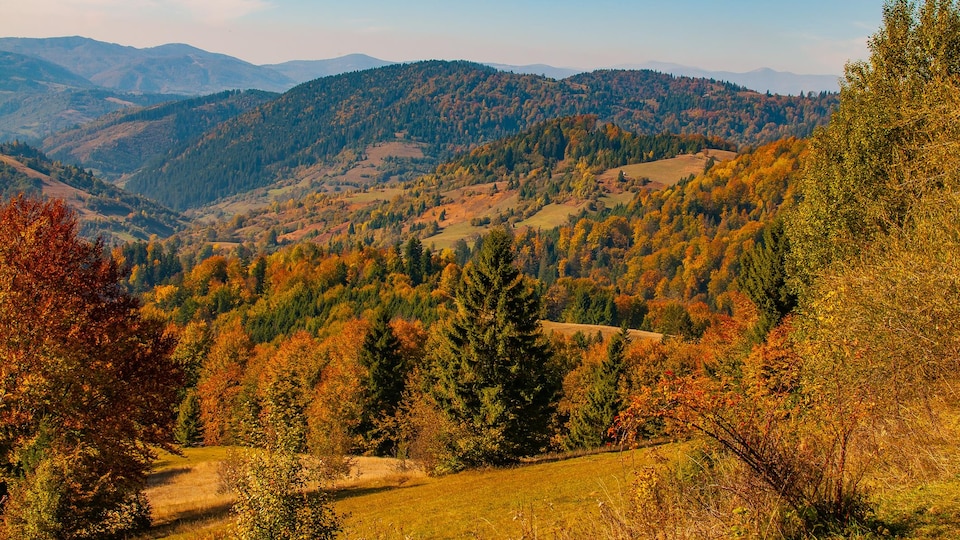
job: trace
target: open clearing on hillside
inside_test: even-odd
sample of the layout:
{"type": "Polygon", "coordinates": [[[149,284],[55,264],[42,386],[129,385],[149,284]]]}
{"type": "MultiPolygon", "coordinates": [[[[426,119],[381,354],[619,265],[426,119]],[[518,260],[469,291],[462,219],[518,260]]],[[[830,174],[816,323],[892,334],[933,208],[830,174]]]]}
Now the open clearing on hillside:
{"type": "Polygon", "coordinates": [[[589,205],[589,201],[583,201],[576,205],[553,203],[543,206],[538,212],[527,219],[522,221],[517,224],[517,228],[529,227],[535,229],[551,229],[558,226],[566,224],[570,215],[578,214],[589,205]]]}
{"type": "MultiPolygon", "coordinates": [[[[397,461],[380,458],[357,458],[361,473],[341,482],[333,496],[335,510],[345,516],[343,538],[518,538],[534,528],[551,538],[552,531],[566,533],[575,538],[595,537],[600,530],[600,507],[620,508],[627,499],[635,470],[655,463],[652,448],[620,452],[607,452],[510,468],[471,471],[437,478],[427,477],[418,471],[399,470],[397,461]]],[[[186,449],[186,459],[167,455],[159,462],[147,492],[153,508],[155,525],[144,538],[169,538],[200,539],[229,537],[231,495],[218,493],[219,479],[215,471],[230,450],[225,448],[186,449]]],[[[658,451],[665,457],[672,458],[686,448],[686,444],[661,446],[658,451]]]]}
{"type": "MultiPolygon", "coordinates": [[[[613,326],[555,322],[546,320],[541,320],[541,324],[544,332],[556,332],[570,337],[579,331],[586,336],[592,336],[601,333],[605,339],[615,334],[619,333],[621,329],[613,326]]],[[[631,339],[661,341],[663,338],[663,334],[633,329],[628,329],[628,334],[631,339]]]]}
{"type": "MultiPolygon", "coordinates": [[[[622,516],[631,502],[636,472],[646,467],[657,467],[691,453],[698,442],[683,442],[629,451],[599,453],[501,469],[476,470],[443,477],[426,477],[420,471],[399,468],[399,461],[380,458],[357,458],[360,472],[340,482],[338,490],[332,494],[335,511],[344,516],[342,537],[355,539],[458,538],[611,538],[611,531],[601,519],[601,509],[622,516]]],[[[155,524],[141,539],[168,538],[191,540],[231,538],[232,517],[229,512],[231,495],[219,493],[218,465],[230,453],[227,447],[185,449],[185,459],[167,454],[158,461],[146,492],[152,505],[155,524]]],[[[960,538],[960,475],[949,475],[930,484],[904,477],[870,482],[876,485],[877,516],[901,538],[960,538]]],[[[955,449],[949,459],[960,458],[955,449]]]]}
{"type": "Polygon", "coordinates": [[[601,181],[615,181],[621,169],[627,178],[634,179],[647,178],[652,181],[667,186],[671,186],[692,174],[697,175],[703,172],[708,161],[712,157],[717,161],[724,161],[732,159],[737,156],[735,152],[716,150],[706,150],[693,155],[688,154],[666,159],[651,162],[628,165],[609,169],[597,177],[601,181]]]}

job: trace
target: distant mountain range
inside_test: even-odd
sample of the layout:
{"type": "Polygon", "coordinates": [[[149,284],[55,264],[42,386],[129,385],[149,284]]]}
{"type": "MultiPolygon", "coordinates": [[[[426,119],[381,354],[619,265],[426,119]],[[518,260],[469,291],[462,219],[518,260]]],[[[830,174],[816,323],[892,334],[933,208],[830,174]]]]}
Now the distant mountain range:
{"type": "MultiPolygon", "coordinates": [[[[140,49],[75,36],[55,38],[0,38],[0,50],[34,57],[58,65],[100,87],[125,92],[194,95],[208,94],[230,89],[257,89],[269,91],[285,91],[298,84],[321,77],[385,66],[394,63],[361,54],[355,54],[324,60],[296,60],[283,63],[258,66],[230,56],[209,52],[184,44],[170,44],[140,49]]],[[[839,91],[838,77],[834,75],[800,75],[763,68],[745,73],[713,71],[670,63],[649,62],[641,64],[611,66],[616,69],[650,69],[669,74],[712,79],[730,82],[756,91],[795,95],[802,91],[839,91]]],[[[515,65],[488,63],[493,68],[524,74],[537,74],[556,79],[561,79],[591,70],[541,64],[515,65]]]]}
{"type": "Polygon", "coordinates": [[[762,68],[747,72],[712,71],[677,64],[660,62],[648,62],[640,64],[630,64],[614,66],[619,69],[648,69],[680,76],[699,77],[730,82],[760,92],[768,92],[776,94],[796,95],[802,92],[814,92],[818,93],[822,91],[835,92],[839,91],[839,83],[840,77],[836,75],[802,75],[786,72],[781,72],[766,68],[762,68]]]}

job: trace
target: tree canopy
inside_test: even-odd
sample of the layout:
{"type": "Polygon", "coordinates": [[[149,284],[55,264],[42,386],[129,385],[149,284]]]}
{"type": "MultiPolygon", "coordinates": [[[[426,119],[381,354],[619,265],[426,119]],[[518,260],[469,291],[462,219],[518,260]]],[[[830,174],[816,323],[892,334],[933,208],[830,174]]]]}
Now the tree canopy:
{"type": "Polygon", "coordinates": [[[172,443],[173,408],[182,376],[181,369],[169,358],[175,342],[164,334],[162,323],[141,317],[137,300],[125,293],[119,282],[121,275],[117,263],[104,255],[102,245],[77,239],[75,217],[63,204],[19,197],[0,209],[0,373],[0,474],[10,496],[4,505],[2,531],[9,537],[99,538],[141,525],[149,516],[140,494],[156,447],[172,443]]]}

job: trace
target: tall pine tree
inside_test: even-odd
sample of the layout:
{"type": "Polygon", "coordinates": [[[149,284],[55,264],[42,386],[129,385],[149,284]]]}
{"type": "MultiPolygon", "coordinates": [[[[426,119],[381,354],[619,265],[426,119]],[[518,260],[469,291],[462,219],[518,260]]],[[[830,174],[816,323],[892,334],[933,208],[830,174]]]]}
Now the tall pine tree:
{"type": "Polygon", "coordinates": [[[544,448],[558,386],[548,367],[549,352],[539,324],[540,298],[515,265],[510,236],[499,228],[487,236],[476,259],[464,268],[463,278],[456,296],[456,311],[441,329],[435,356],[435,382],[431,392],[440,409],[460,429],[451,448],[451,468],[506,463],[544,448]]]}
{"type": "Polygon", "coordinates": [[[621,332],[611,337],[606,357],[602,363],[595,368],[585,402],[570,418],[568,435],[564,444],[568,449],[595,448],[610,440],[607,433],[617,415],[623,407],[619,389],[619,382],[624,369],[624,358],[629,339],[625,326],[621,332]]]}
{"type": "Polygon", "coordinates": [[[403,394],[408,368],[400,352],[401,344],[389,324],[390,318],[385,310],[379,310],[374,317],[370,329],[365,337],[359,353],[359,363],[368,370],[366,382],[366,400],[363,417],[359,426],[360,433],[371,445],[374,452],[381,454],[389,452],[393,444],[393,435],[383,430],[388,423],[383,421],[394,416],[403,394]]]}
{"type": "Polygon", "coordinates": [[[778,218],[764,229],[761,243],[745,253],[741,259],[741,272],[737,279],[738,286],[754,303],[759,311],[759,320],[752,330],[753,338],[758,342],[763,340],[772,328],[778,324],[782,318],[792,311],[797,306],[797,296],[789,286],[786,268],[789,245],[782,218],[778,218]]]}

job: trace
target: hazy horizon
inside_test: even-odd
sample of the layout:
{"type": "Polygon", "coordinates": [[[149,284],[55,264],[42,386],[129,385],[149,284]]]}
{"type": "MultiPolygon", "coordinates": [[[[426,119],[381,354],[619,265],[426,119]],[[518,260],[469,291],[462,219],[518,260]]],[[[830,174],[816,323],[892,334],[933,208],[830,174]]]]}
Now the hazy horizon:
{"type": "Polygon", "coordinates": [[[396,62],[436,59],[515,65],[547,64],[554,67],[590,70],[650,62],[670,63],[716,71],[747,72],[762,68],[801,74],[842,74],[845,62],[867,57],[866,39],[880,24],[883,3],[879,0],[832,3],[820,0],[805,3],[801,10],[796,4],[773,5],[755,0],[735,0],[722,7],[700,0],[669,3],[598,1],[588,5],[568,0],[550,2],[530,1],[513,4],[499,0],[475,6],[424,0],[397,5],[381,0],[342,3],[295,0],[208,0],[202,3],[185,0],[38,0],[7,6],[0,22],[0,35],[7,37],[58,37],[75,35],[140,48],[181,42],[215,53],[227,54],[258,65],[289,61],[329,59],[356,53],[396,62]]]}

